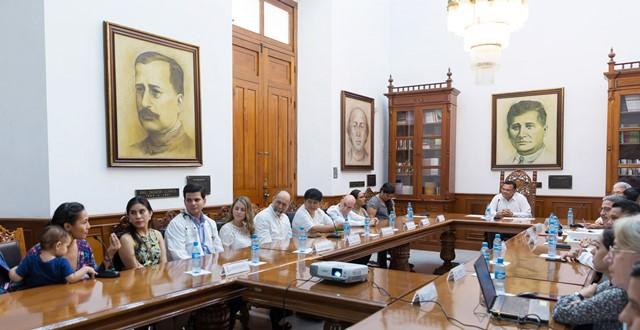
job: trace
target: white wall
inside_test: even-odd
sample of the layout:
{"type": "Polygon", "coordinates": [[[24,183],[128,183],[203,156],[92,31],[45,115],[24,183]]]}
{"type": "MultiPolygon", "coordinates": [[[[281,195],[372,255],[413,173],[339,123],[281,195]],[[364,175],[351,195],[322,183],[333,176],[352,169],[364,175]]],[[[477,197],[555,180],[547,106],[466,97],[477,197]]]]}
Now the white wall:
{"type": "Polygon", "coordinates": [[[538,171],[538,177],[544,187],[537,192],[542,195],[601,196],[605,193],[607,85],[602,73],[607,69],[609,47],[614,47],[619,62],[638,60],[640,56],[636,20],[632,13],[640,11],[640,2],[631,0],[621,1],[565,1],[543,0],[529,2],[529,17],[522,29],[512,34],[510,45],[503,53],[501,67],[496,76],[495,84],[487,86],[476,85],[469,64],[469,54],[463,50],[463,40],[446,30],[446,4],[441,1],[403,0],[393,2],[391,8],[391,70],[396,80],[393,85],[411,84],[444,80],[447,68],[451,66],[454,87],[461,91],[458,100],[456,167],[456,193],[495,193],[500,172],[490,170],[491,156],[491,95],[497,93],[565,87],[564,150],[564,165],[562,170],[538,171]],[[547,189],[547,177],[554,174],[573,175],[573,190],[547,189]],[[606,16],[616,7],[615,16],[606,16]]]}
{"type": "Polygon", "coordinates": [[[390,2],[386,0],[365,0],[343,1],[299,1],[298,114],[298,191],[300,195],[310,187],[319,188],[325,195],[338,195],[348,193],[350,181],[366,181],[366,174],[377,174],[378,187],[385,181],[387,169],[387,146],[388,115],[386,98],[383,94],[386,90],[386,82],[389,72],[389,10],[390,2]],[[374,171],[340,171],[340,158],[340,93],[343,90],[375,98],[374,135],[374,171]],[[339,169],[338,179],[332,179],[332,167],[339,169]]]}
{"type": "Polygon", "coordinates": [[[0,52],[0,111],[0,172],[0,217],[49,216],[49,180],[47,142],[46,91],[45,78],[44,17],[43,0],[25,1],[0,1],[0,38],[3,46],[0,52]]]}
{"type": "MultiPolygon", "coordinates": [[[[231,6],[231,1],[192,0],[179,2],[167,0],[158,1],[128,0],[104,1],[69,0],[65,1],[46,1],[45,8],[47,101],[50,181],[51,186],[50,209],[65,201],[76,200],[85,204],[91,214],[123,212],[126,202],[136,189],[184,187],[187,175],[211,175],[213,193],[208,199],[208,204],[223,204],[232,202],[232,125],[231,6]],[[196,168],[107,168],[103,38],[103,25],[104,20],[200,46],[201,99],[204,166],[196,168]]],[[[181,207],[183,198],[152,199],[153,207],[159,209],[181,207]]]]}

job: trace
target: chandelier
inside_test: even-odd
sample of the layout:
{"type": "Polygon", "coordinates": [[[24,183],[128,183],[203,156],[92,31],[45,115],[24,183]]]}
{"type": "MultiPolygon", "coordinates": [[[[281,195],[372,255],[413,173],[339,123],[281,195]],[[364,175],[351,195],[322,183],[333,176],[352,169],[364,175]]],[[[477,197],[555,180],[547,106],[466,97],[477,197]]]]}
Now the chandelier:
{"type": "Polygon", "coordinates": [[[464,38],[464,49],[471,52],[471,65],[475,73],[476,83],[481,84],[489,84],[494,82],[494,75],[501,57],[502,49],[508,46],[510,33],[522,27],[528,16],[528,9],[527,0],[448,0],[447,9],[448,30],[464,38]]]}

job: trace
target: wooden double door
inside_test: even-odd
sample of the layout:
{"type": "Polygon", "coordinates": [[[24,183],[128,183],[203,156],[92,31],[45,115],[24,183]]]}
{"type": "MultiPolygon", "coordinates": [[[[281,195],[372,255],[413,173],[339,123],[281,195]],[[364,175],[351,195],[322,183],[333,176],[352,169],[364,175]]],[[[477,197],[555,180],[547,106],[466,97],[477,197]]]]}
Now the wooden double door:
{"type": "Polygon", "coordinates": [[[262,206],[268,205],[274,195],[281,190],[285,190],[295,196],[296,166],[295,52],[266,43],[234,33],[233,41],[233,177],[234,197],[244,195],[249,197],[253,203],[262,206]]]}

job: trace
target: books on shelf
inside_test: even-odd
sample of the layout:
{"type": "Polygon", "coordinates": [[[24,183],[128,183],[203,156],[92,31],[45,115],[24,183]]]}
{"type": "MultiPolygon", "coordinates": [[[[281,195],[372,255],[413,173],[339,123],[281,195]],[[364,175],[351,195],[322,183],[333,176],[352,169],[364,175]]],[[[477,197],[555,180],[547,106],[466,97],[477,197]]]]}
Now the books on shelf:
{"type": "Polygon", "coordinates": [[[640,164],[640,159],[620,159],[619,162],[619,164],[623,165],[634,164],[640,164]]]}
{"type": "Polygon", "coordinates": [[[640,112],[640,95],[627,95],[623,98],[625,99],[626,110],[629,112],[640,112]]]}
{"type": "Polygon", "coordinates": [[[423,165],[428,166],[439,166],[439,158],[424,158],[423,161],[423,165]]]}
{"type": "Polygon", "coordinates": [[[442,112],[441,110],[438,110],[434,111],[429,111],[424,113],[424,123],[430,124],[431,123],[441,123],[442,121],[442,112]]]}

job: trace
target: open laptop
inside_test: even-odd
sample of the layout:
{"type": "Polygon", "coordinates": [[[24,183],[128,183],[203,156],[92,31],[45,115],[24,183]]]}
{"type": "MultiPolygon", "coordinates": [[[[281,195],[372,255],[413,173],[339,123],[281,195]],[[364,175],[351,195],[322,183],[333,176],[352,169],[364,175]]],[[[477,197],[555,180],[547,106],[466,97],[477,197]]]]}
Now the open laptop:
{"type": "Polygon", "coordinates": [[[505,319],[511,319],[519,321],[526,321],[547,323],[549,320],[549,302],[544,300],[512,296],[497,295],[493,281],[492,281],[488,266],[482,254],[475,262],[474,266],[488,312],[497,317],[505,319]]]}

